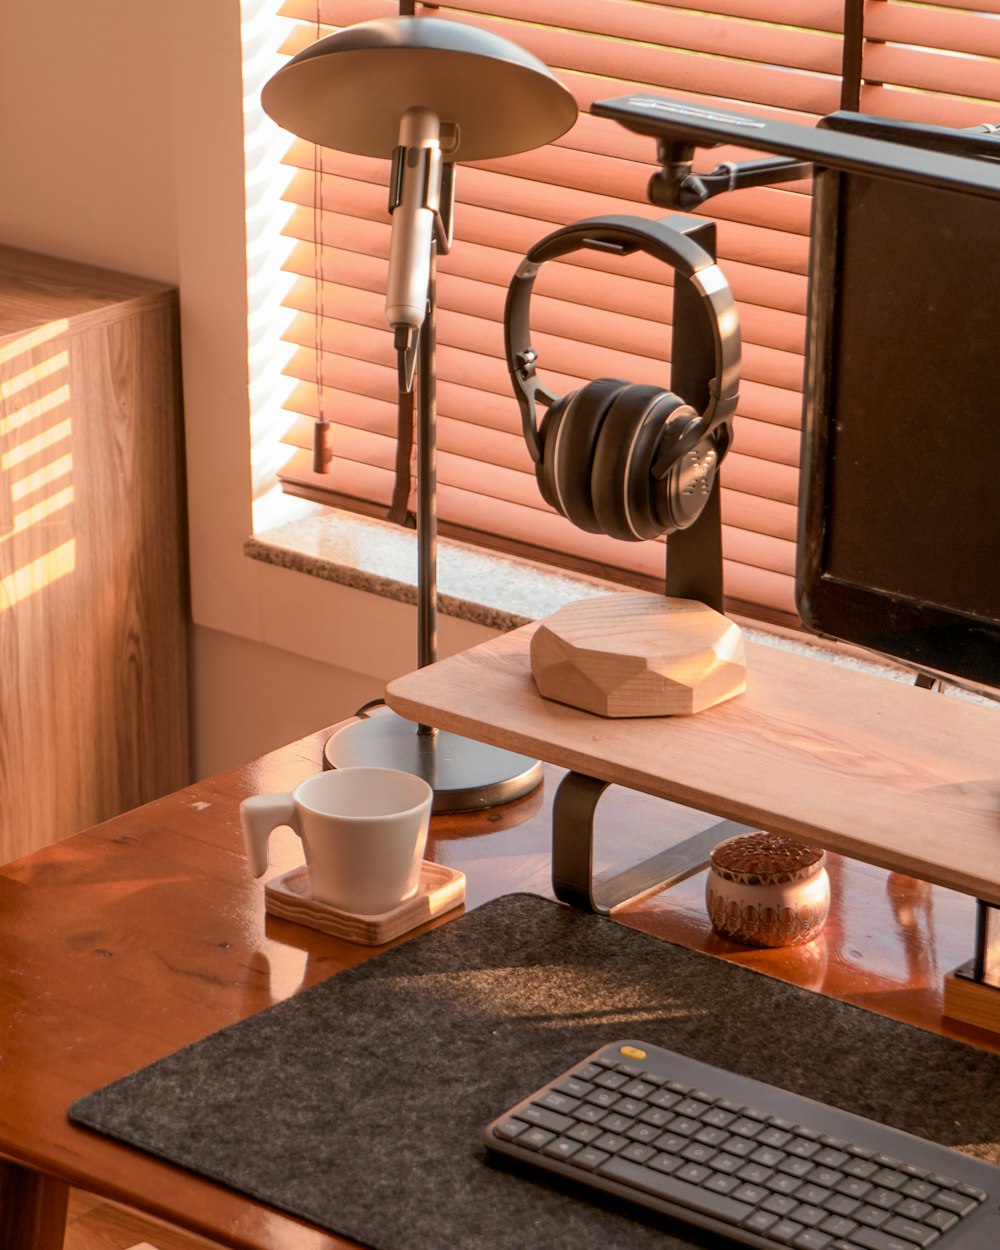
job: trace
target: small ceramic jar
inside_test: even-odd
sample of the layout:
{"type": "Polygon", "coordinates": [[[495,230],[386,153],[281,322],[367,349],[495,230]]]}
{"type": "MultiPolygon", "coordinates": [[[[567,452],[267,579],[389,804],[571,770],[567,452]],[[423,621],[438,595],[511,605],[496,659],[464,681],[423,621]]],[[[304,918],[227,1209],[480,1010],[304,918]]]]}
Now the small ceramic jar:
{"type": "Polygon", "coordinates": [[[712,925],[719,934],[746,945],[761,947],[793,946],[808,943],[820,933],[829,911],[830,891],[824,852],[771,833],[757,832],[730,838],[712,849],[706,888],[706,905],[712,925]]]}

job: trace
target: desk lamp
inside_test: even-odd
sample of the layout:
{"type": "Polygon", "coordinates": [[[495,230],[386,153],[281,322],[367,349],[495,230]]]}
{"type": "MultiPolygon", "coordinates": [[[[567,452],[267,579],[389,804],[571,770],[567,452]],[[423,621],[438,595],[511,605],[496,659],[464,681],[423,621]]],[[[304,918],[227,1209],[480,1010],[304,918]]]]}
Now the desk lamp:
{"type": "MultiPolygon", "coordinates": [[[[388,202],[392,220],[385,318],[393,331],[401,394],[417,388],[418,666],[436,661],[436,528],[434,320],[435,253],[451,248],[455,163],[510,155],[544,145],[569,129],[578,115],[574,98],[545,65],[513,43],[476,27],[436,18],[403,16],[360,23],[321,39],[294,57],[266,83],[261,96],[265,112],[284,129],[323,146],[363,156],[392,159],[388,202]]],[[[333,768],[361,764],[397,767],[424,777],[435,791],[434,811],[469,810],[511,801],[536,787],[543,773],[539,761],[405,720],[390,711],[353,721],[334,733],[325,746],[325,762],[333,768]]]]}

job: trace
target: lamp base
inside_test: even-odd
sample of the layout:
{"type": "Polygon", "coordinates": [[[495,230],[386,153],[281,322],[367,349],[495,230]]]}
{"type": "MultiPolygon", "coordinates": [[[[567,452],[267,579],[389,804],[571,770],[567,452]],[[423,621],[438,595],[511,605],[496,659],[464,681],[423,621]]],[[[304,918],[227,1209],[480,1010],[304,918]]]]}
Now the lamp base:
{"type": "Polygon", "coordinates": [[[351,722],[333,732],[324,747],[324,768],[340,768],[360,765],[390,767],[409,772],[425,779],[434,791],[432,811],[437,814],[478,810],[510,803],[534,790],[543,778],[543,764],[528,757],[441,730],[419,735],[416,724],[388,711],[351,722]]]}

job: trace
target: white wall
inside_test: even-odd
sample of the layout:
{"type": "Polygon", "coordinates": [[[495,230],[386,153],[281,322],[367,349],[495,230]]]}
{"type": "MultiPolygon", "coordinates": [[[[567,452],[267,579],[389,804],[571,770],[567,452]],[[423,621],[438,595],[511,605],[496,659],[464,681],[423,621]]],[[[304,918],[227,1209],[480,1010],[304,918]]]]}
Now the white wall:
{"type": "MultiPolygon", "coordinates": [[[[245,558],[241,547],[251,527],[251,475],[247,357],[247,309],[240,3],[235,0],[7,0],[0,5],[0,241],[168,281],[180,287],[191,554],[194,771],[199,777],[348,715],[392,676],[414,667],[416,623],[412,608],[245,558]]],[[[482,628],[447,619],[441,622],[442,655],[487,637],[482,628]]]]}

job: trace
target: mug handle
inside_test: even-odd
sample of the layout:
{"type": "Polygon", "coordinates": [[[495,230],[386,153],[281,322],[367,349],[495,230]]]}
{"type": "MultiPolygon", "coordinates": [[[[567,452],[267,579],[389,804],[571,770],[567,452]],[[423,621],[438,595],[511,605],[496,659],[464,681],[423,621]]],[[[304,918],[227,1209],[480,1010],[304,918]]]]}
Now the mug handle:
{"type": "Polygon", "coordinates": [[[240,804],[240,816],[250,871],[255,878],[262,876],[268,868],[268,843],[271,832],[279,826],[288,825],[301,837],[294,797],[291,792],[252,796],[240,804]]]}

